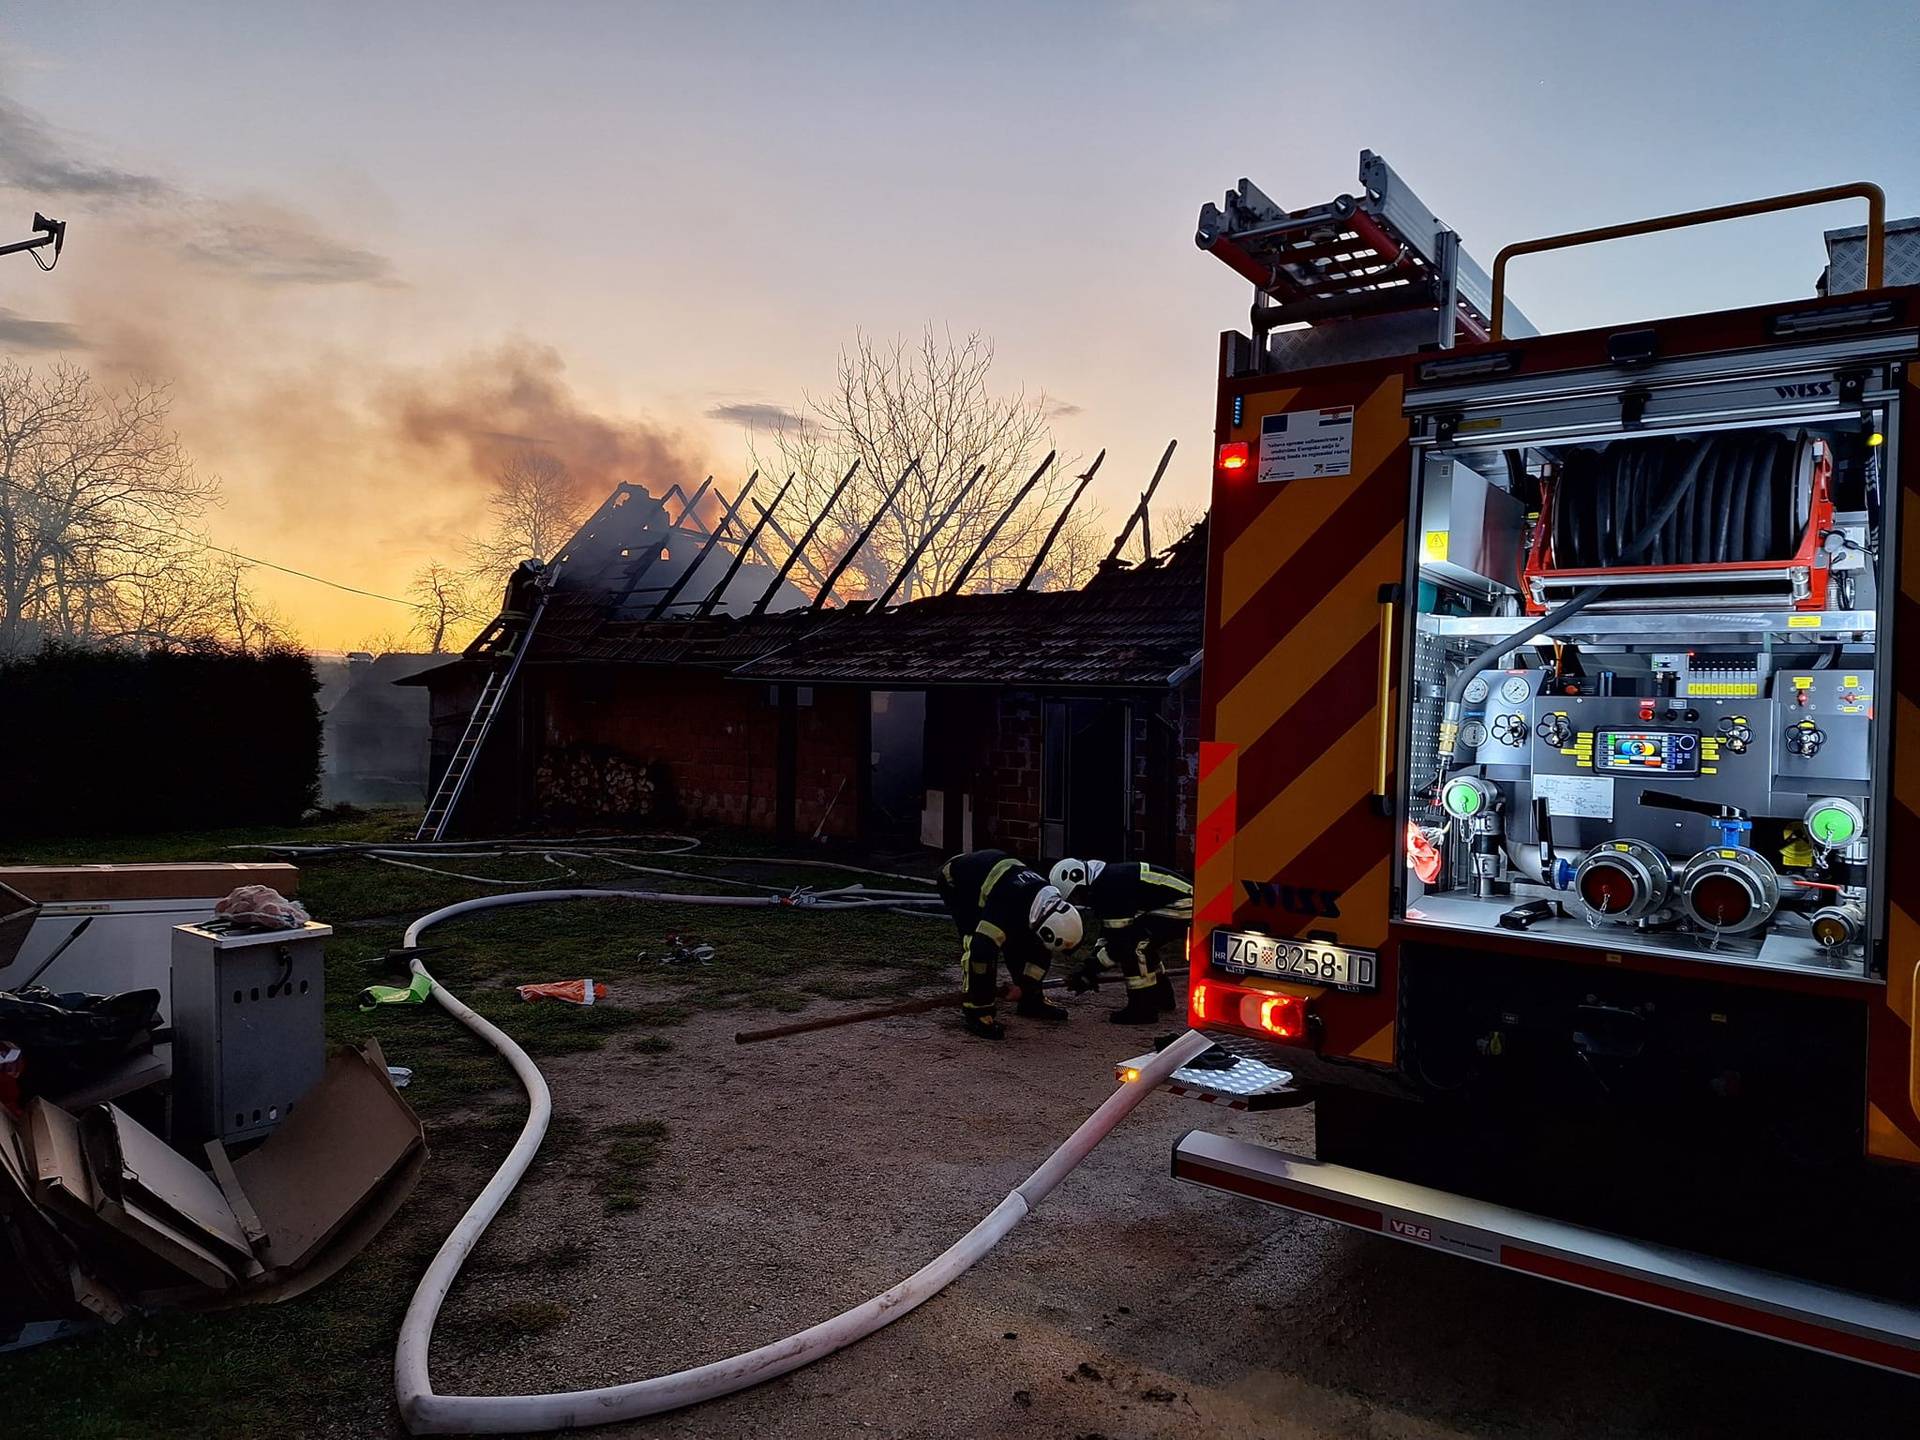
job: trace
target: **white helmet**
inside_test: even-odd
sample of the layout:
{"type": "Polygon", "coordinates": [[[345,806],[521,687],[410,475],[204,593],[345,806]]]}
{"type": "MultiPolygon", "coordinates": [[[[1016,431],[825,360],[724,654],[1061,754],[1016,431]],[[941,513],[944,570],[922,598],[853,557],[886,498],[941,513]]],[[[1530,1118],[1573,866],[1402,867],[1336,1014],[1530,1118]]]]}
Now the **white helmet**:
{"type": "Polygon", "coordinates": [[[1055,886],[1047,885],[1038,891],[1030,908],[1029,924],[1034,933],[1049,950],[1070,951],[1078,946],[1083,936],[1083,923],[1078,911],[1065,901],[1055,886]]]}
{"type": "Polygon", "coordinates": [[[1061,892],[1062,896],[1070,899],[1079,887],[1097,878],[1104,868],[1104,862],[1097,860],[1083,860],[1065,857],[1054,865],[1049,874],[1049,880],[1061,892]]]}

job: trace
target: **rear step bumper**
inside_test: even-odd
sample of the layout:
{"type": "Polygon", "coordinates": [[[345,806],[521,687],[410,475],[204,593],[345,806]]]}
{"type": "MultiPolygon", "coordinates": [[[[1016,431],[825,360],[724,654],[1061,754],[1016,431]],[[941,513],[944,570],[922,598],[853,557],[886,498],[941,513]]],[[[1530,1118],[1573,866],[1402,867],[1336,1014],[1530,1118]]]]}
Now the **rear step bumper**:
{"type": "MultiPolygon", "coordinates": [[[[1238,1110],[1255,1111],[1297,1107],[1312,1100],[1311,1092],[1295,1086],[1293,1074],[1249,1055],[1233,1056],[1216,1045],[1193,1064],[1174,1071],[1161,1088],[1169,1093],[1238,1110]]],[[[1116,1079],[1131,1084],[1154,1055],[1152,1051],[1116,1064],[1116,1079]]]]}
{"type": "Polygon", "coordinates": [[[1644,1243],[1409,1183],[1297,1157],[1244,1141],[1193,1131],[1177,1142],[1171,1171],[1176,1178],[1388,1236],[1685,1316],[1909,1375],[1920,1376],[1920,1310],[1676,1249],[1644,1243]]]}

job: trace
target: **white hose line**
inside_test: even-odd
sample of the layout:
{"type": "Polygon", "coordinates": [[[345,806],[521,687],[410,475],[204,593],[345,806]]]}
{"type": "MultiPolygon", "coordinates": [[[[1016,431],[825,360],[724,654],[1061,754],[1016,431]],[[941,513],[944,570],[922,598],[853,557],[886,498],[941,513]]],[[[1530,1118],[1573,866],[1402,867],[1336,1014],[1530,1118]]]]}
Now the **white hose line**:
{"type": "MultiPolygon", "coordinates": [[[[403,1421],[411,1434],[512,1434],[572,1428],[640,1418],[721,1397],[791,1372],[872,1334],[932,1298],[987,1253],[1052,1192],[1147,1094],[1211,1044],[1200,1032],[1188,1031],[1143,1066],[1136,1081],[1121,1085],[1039,1168],[948,1250],[882,1294],[798,1333],[723,1360],[637,1382],[544,1395],[454,1396],[434,1393],[429,1374],[430,1344],[439,1312],[464,1262],[532,1163],[551,1118],[551,1094],[539,1069],[513,1039],[435,982],[433,997],[446,1011],[500,1052],[529,1095],[529,1115],[511,1151],[439,1249],[416,1288],[402,1323],[395,1358],[395,1390],[403,1421]]],[[[635,898],[744,906],[779,904],[772,898],[656,895],[650,892],[558,890],[481,897],[443,907],[413,922],[405,932],[404,946],[415,947],[425,929],[457,915],[488,908],[572,899],[635,898]]],[[[416,975],[428,973],[417,958],[410,963],[416,975]]]]}
{"type": "Polygon", "coordinates": [[[611,852],[568,850],[550,852],[574,858],[593,861],[628,871],[758,891],[765,893],[789,893],[792,887],[782,887],[718,876],[708,876],[697,873],[636,864],[615,858],[611,852]]]}
{"type": "Polygon", "coordinates": [[[937,882],[927,877],[876,869],[861,865],[818,859],[776,856],[724,855],[702,851],[691,855],[693,859],[726,863],[744,863],[831,869],[904,881],[930,889],[936,888],[937,882]]]}
{"type": "MultiPolygon", "coordinates": [[[[513,880],[496,877],[486,877],[420,864],[416,862],[397,858],[390,853],[378,851],[362,851],[362,857],[402,868],[458,879],[478,884],[501,887],[510,887],[548,884],[555,876],[543,876],[525,880],[513,880]]],[[[541,852],[544,859],[567,878],[575,878],[577,873],[553,858],[551,854],[541,852]]]]}

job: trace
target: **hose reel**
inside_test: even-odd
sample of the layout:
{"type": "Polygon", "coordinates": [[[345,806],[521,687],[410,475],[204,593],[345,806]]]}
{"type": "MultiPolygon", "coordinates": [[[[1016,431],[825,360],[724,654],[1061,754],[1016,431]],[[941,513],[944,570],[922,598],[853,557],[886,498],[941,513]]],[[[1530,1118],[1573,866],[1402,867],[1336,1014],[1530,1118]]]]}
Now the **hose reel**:
{"type": "Polygon", "coordinates": [[[1803,433],[1794,439],[1773,431],[1744,431],[1691,439],[1653,436],[1568,451],[1552,487],[1549,557],[1552,568],[1582,570],[1632,565],[1652,567],[1777,562],[1791,558],[1805,536],[1815,508],[1819,447],[1803,433]],[[1626,552],[1652,526],[1653,540],[1636,556],[1626,552]]]}

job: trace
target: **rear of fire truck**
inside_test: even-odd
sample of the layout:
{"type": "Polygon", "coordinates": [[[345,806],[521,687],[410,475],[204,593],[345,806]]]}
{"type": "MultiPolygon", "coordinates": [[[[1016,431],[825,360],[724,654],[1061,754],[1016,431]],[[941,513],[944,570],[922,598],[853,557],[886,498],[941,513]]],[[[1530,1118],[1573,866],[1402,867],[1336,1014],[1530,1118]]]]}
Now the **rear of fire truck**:
{"type": "Polygon", "coordinates": [[[1920,399],[1920,290],[1887,286],[1879,191],[1856,185],[1511,247],[1487,275],[1379,157],[1367,153],[1358,195],[1289,213],[1247,183],[1202,213],[1199,243],[1255,286],[1251,333],[1224,336],[1212,507],[1190,1020],[1219,1042],[1174,1088],[1246,1109],[1314,1102],[1315,1157],[1194,1131],[1175,1150],[1177,1177],[1623,1298],[1919,1374],[1920,1066],[1915,1011],[1920,952],[1920,447],[1901,446],[1920,399]],[[1506,261],[1530,251],[1851,197],[1868,203],[1868,226],[1832,234],[1822,294],[1778,305],[1572,334],[1538,336],[1503,294],[1506,261]]]}

